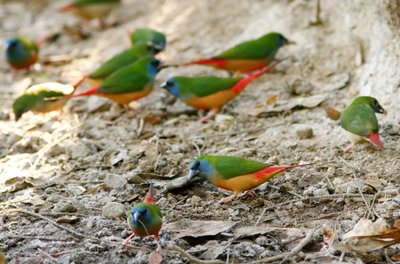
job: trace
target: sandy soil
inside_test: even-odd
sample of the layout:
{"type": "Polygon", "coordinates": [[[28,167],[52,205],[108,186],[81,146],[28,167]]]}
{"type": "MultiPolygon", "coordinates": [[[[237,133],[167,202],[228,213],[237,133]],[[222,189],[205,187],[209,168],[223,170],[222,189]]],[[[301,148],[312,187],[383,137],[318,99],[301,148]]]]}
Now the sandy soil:
{"type": "MultiPolygon", "coordinates": [[[[164,215],[165,223],[161,233],[163,263],[192,263],[170,247],[175,244],[196,257],[208,260],[217,259],[231,263],[246,263],[292,251],[310,231],[314,230],[310,242],[291,258],[295,263],[332,263],[339,260],[341,253],[333,248],[320,252],[323,245],[322,226],[330,226],[338,239],[361,218],[381,217],[391,224],[400,217],[399,170],[399,132],[397,88],[370,90],[390,112],[387,116],[379,116],[386,150],[378,152],[369,144],[358,145],[351,155],[342,151],[349,143],[337,123],[326,116],[324,108],[330,105],[340,110],[363,89],[368,64],[373,56],[363,25],[371,11],[363,9],[363,1],[322,1],[321,24],[315,26],[315,1],[232,0],[208,1],[192,0],[150,1],[138,0],[128,1],[109,18],[121,24],[103,31],[83,28],[89,38],[82,39],[63,28],[79,24],[79,20],[71,15],[56,13],[56,1],[2,1],[0,10],[1,38],[19,33],[38,38],[48,33],[64,32],[58,40],[43,47],[41,51],[42,58],[61,55],[74,59],[69,63],[43,65],[31,73],[20,73],[14,83],[8,80],[9,71],[5,63],[0,64],[0,129],[0,245],[10,263],[147,263],[149,253],[156,248],[152,238],[135,238],[130,249],[121,252],[117,247],[130,233],[124,219],[123,212],[143,199],[150,181],[157,190],[157,203],[164,215]],[[43,115],[26,114],[19,122],[13,122],[10,107],[14,98],[30,85],[46,81],[72,82],[83,72],[91,71],[103,61],[129,45],[125,30],[147,26],[166,32],[169,44],[163,58],[169,62],[179,62],[214,54],[241,41],[257,37],[270,31],[279,31],[297,43],[280,50],[278,57],[290,57],[272,72],[255,81],[235,100],[226,106],[216,119],[206,124],[198,124],[199,115],[180,102],[169,104],[170,96],[157,88],[150,96],[140,101],[141,114],[123,109],[102,98],[83,98],[71,100],[62,112],[43,115]],[[206,183],[196,183],[172,190],[171,185],[187,174],[188,163],[200,153],[235,155],[276,164],[316,163],[311,166],[289,171],[254,190],[256,195],[221,205],[216,202],[227,194],[206,183]],[[149,116],[162,118],[159,124],[143,122],[149,116]],[[57,228],[49,219],[80,234],[57,228]],[[278,97],[273,106],[266,103],[273,95],[278,97]],[[47,218],[24,214],[22,210],[34,212],[47,218]]],[[[178,74],[191,75],[211,74],[225,76],[225,72],[199,66],[166,69],[157,76],[157,86],[168,77],[178,74]]],[[[386,261],[383,252],[365,256],[345,255],[341,263],[355,263],[359,257],[366,261],[386,261]]]]}

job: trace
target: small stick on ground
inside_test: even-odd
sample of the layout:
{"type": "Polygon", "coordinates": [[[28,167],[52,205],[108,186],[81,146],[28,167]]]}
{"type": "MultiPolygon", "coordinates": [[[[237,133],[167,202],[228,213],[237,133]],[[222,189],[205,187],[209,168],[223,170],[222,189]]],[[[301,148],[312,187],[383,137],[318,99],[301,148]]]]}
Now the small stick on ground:
{"type": "MultiPolygon", "coordinates": [[[[9,212],[15,212],[29,215],[43,220],[69,233],[75,237],[75,238],[82,239],[92,240],[95,241],[113,245],[120,246],[120,242],[115,242],[103,240],[95,237],[91,237],[77,232],[55,222],[55,221],[48,218],[42,215],[19,208],[15,209],[7,210],[9,212]]],[[[147,252],[151,251],[145,248],[137,247],[129,245],[124,246],[129,249],[142,250],[147,252]]]]}
{"type": "Polygon", "coordinates": [[[58,264],[59,263],[60,263],[59,261],[52,256],[46,252],[42,250],[39,247],[38,250],[40,253],[41,254],[46,257],[46,258],[50,260],[50,262],[58,264]]]}
{"type": "Polygon", "coordinates": [[[224,261],[216,260],[202,260],[195,257],[191,255],[179,246],[173,244],[173,245],[170,246],[170,250],[176,251],[180,253],[181,255],[182,256],[188,259],[190,263],[201,264],[222,264],[226,263],[224,261]]]}
{"type": "Polygon", "coordinates": [[[308,232],[308,233],[302,241],[288,253],[284,253],[276,256],[263,258],[253,262],[250,262],[254,264],[263,263],[265,263],[274,262],[279,260],[283,260],[280,263],[284,262],[290,258],[298,254],[305,246],[311,242],[314,236],[315,231],[314,229],[308,232]]]}
{"type": "Polygon", "coordinates": [[[304,197],[299,194],[297,194],[297,193],[282,189],[279,187],[274,185],[268,184],[267,186],[278,191],[287,193],[297,197],[301,199],[304,199],[304,197]]]}

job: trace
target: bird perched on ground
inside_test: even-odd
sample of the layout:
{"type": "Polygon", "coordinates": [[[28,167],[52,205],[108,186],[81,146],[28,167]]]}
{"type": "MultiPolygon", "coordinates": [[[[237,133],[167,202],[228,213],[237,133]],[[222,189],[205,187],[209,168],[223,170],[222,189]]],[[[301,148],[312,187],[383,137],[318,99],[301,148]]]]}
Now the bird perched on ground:
{"type": "Polygon", "coordinates": [[[387,114],[386,112],[379,103],[374,97],[366,96],[359,96],[354,99],[349,106],[346,107],[341,114],[340,119],[340,123],[341,127],[350,133],[352,144],[344,150],[346,152],[350,151],[354,146],[356,144],[365,140],[369,141],[373,144],[380,150],[384,147],[381,141],[379,133],[379,125],[375,113],[387,114]]]}
{"type": "Polygon", "coordinates": [[[53,82],[44,83],[35,85],[27,89],[24,94],[19,97],[14,101],[13,105],[13,109],[15,116],[16,121],[26,112],[31,111],[40,113],[44,113],[61,109],[67,101],[66,97],[74,92],[75,88],[78,84],[69,85],[58,83],[53,82]]]}
{"type": "Polygon", "coordinates": [[[98,68],[94,71],[88,75],[88,78],[95,81],[101,80],[109,76],[117,70],[134,63],[140,58],[148,56],[152,56],[159,52],[152,47],[147,44],[139,44],[127,49],[116,55],[104,63],[98,68]]]}
{"type": "Polygon", "coordinates": [[[19,70],[28,69],[38,61],[39,50],[38,43],[33,40],[23,36],[16,36],[6,40],[4,44],[5,56],[7,61],[11,67],[13,72],[13,76],[19,70]]]}
{"type": "Polygon", "coordinates": [[[133,33],[129,32],[132,45],[145,44],[146,44],[150,47],[152,47],[155,52],[155,54],[154,55],[164,50],[166,46],[166,35],[160,32],[149,28],[137,28],[133,33]]]}
{"type": "Polygon", "coordinates": [[[257,39],[243,42],[213,57],[192,61],[185,64],[186,65],[192,65],[196,64],[209,66],[222,69],[233,72],[247,73],[264,67],[270,63],[274,59],[276,54],[281,47],[287,44],[293,43],[284,37],[282,34],[273,32],[265,35],[257,39]]]}
{"type": "Polygon", "coordinates": [[[212,76],[192,77],[177,76],[169,79],[161,85],[161,88],[165,89],[169,92],[183,101],[188,105],[198,109],[211,110],[201,121],[206,122],[207,121],[219,112],[224,105],[235,98],[251,81],[255,79],[274,68],[276,63],[263,69],[255,71],[252,73],[244,77],[216,77],[212,76]]]}
{"type": "Polygon", "coordinates": [[[220,156],[202,155],[193,161],[190,165],[189,179],[199,177],[220,188],[235,192],[231,196],[221,199],[220,202],[228,202],[232,200],[242,192],[248,193],[253,189],[269,180],[273,176],[284,170],[308,165],[312,164],[292,165],[269,165],[265,163],[253,161],[238,157],[230,156],[220,156]]]}
{"type": "Polygon", "coordinates": [[[70,95],[68,98],[93,95],[102,96],[110,99],[119,104],[128,104],[132,101],[137,100],[149,94],[152,90],[156,75],[161,67],[160,61],[152,57],[143,57],[132,64],[116,71],[110,75],[101,82],[100,85],[96,85],[82,92],[70,95]]]}
{"type": "Polygon", "coordinates": [[[128,244],[132,237],[137,236],[144,237],[148,236],[153,235],[155,240],[157,244],[157,251],[160,251],[162,249],[159,241],[159,232],[162,226],[162,219],[163,217],[160,210],[154,203],[154,191],[151,185],[150,188],[143,201],[143,202],[136,205],[127,212],[127,219],[128,225],[132,232],[132,234],[124,241],[123,246],[128,244]]]}
{"type": "Polygon", "coordinates": [[[65,12],[71,12],[85,19],[90,20],[95,19],[99,19],[100,23],[103,24],[103,19],[116,7],[121,3],[121,0],[73,0],[72,3],[62,6],[58,11],[65,12]]]}

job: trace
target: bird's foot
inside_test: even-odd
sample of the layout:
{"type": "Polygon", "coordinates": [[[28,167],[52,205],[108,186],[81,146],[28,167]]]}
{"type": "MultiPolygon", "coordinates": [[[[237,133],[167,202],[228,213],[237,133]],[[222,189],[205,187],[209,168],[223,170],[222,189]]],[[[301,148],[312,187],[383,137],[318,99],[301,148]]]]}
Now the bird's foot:
{"type": "Polygon", "coordinates": [[[119,248],[119,250],[123,250],[129,243],[131,240],[135,235],[136,234],[132,232],[132,233],[129,237],[125,239],[123,243],[119,248]]]}
{"type": "Polygon", "coordinates": [[[162,249],[162,247],[159,241],[157,241],[157,247],[156,252],[161,253],[162,249]]]}
{"type": "Polygon", "coordinates": [[[233,194],[227,197],[221,198],[221,200],[217,203],[221,204],[222,203],[226,203],[231,201],[237,197],[235,196],[237,195],[233,194]]]}
{"type": "Polygon", "coordinates": [[[353,142],[352,144],[346,147],[343,151],[346,153],[351,153],[353,148],[354,148],[355,144],[353,142]]]}
{"type": "Polygon", "coordinates": [[[255,195],[254,190],[252,189],[250,190],[248,190],[244,192],[244,193],[239,196],[240,198],[242,197],[246,197],[250,196],[254,197],[255,195]]]}
{"type": "Polygon", "coordinates": [[[200,121],[200,123],[206,123],[211,119],[217,114],[217,111],[213,110],[212,110],[210,111],[209,111],[207,115],[203,117],[200,121]]]}

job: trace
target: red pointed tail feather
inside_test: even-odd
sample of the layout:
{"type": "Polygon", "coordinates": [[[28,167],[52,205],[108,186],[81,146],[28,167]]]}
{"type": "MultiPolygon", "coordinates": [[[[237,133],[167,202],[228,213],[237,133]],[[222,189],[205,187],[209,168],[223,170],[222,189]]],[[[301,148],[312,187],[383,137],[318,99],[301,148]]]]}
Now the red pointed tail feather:
{"type": "Polygon", "coordinates": [[[86,96],[93,95],[97,93],[99,88],[101,87],[99,86],[94,86],[84,91],[79,93],[75,93],[68,96],[70,98],[78,97],[82,96],[86,96]]]}
{"type": "Polygon", "coordinates": [[[155,193],[153,188],[151,184],[149,188],[149,189],[143,201],[143,202],[148,203],[154,203],[155,200],[154,195],[155,193]]]}
{"type": "Polygon", "coordinates": [[[238,94],[253,80],[268,72],[274,68],[280,61],[277,62],[273,63],[272,62],[269,66],[259,70],[257,70],[251,73],[240,80],[231,88],[231,91],[237,94],[238,94]]]}
{"type": "Polygon", "coordinates": [[[200,65],[205,64],[209,64],[214,65],[218,67],[224,67],[227,63],[226,59],[212,58],[205,58],[207,59],[202,59],[194,61],[189,62],[184,64],[185,65],[196,65],[196,64],[200,65]]]}
{"type": "Polygon", "coordinates": [[[377,150],[380,150],[384,148],[383,144],[380,138],[379,132],[374,132],[376,133],[371,133],[368,135],[368,139],[379,149],[377,150]]]}
{"type": "Polygon", "coordinates": [[[299,167],[306,166],[314,164],[315,163],[307,163],[309,164],[291,165],[275,165],[269,166],[261,170],[254,173],[253,173],[256,178],[259,179],[263,179],[267,176],[273,173],[277,173],[284,170],[299,167]]]}

